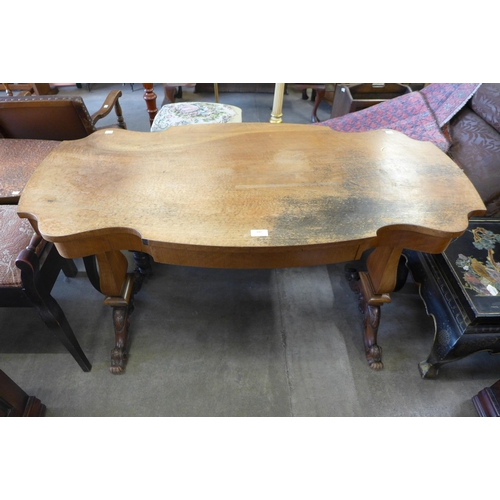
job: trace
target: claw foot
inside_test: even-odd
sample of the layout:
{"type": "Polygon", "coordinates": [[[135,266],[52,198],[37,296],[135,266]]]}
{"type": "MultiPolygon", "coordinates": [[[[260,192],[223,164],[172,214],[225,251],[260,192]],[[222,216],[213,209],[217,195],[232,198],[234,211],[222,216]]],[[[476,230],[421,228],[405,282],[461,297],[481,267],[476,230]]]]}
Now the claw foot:
{"type": "Polygon", "coordinates": [[[383,369],[382,356],[382,349],[377,345],[371,345],[366,351],[366,357],[370,368],[374,370],[379,370],[383,369]]]}
{"type": "Polygon", "coordinates": [[[110,373],[116,374],[123,373],[125,368],[125,364],[127,360],[127,353],[123,349],[117,348],[111,349],[111,360],[110,373]]]}

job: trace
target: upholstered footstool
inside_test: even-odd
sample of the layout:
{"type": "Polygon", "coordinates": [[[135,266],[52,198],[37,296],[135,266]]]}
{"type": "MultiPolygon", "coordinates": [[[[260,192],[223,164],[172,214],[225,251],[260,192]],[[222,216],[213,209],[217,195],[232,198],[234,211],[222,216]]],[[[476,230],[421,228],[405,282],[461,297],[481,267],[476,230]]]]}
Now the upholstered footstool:
{"type": "Polygon", "coordinates": [[[172,126],[177,126],[199,124],[226,123],[230,122],[237,123],[242,122],[242,112],[240,108],[230,105],[218,103],[192,102],[183,102],[164,105],[159,111],[154,119],[151,129],[152,132],[164,131],[172,126]]]}

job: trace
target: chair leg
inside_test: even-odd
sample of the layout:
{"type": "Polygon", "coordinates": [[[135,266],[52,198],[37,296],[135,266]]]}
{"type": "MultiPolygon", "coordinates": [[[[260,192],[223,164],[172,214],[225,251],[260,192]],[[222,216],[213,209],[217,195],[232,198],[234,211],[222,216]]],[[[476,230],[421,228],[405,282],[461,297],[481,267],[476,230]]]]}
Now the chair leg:
{"type": "Polygon", "coordinates": [[[123,117],[122,112],[121,106],[118,100],[116,100],[115,107],[114,105],[116,116],[117,116],[118,126],[123,129],[126,129],[126,124],[123,117]]]}
{"type": "Polygon", "coordinates": [[[71,278],[77,276],[78,271],[77,267],[72,259],[67,259],[61,258],[61,267],[63,272],[66,277],[71,278]]]}
{"type": "Polygon", "coordinates": [[[100,279],[97,265],[96,256],[92,255],[83,258],[84,263],[87,276],[93,287],[99,292],[101,292],[100,285],[100,279]]]}
{"type": "MultiPolygon", "coordinates": [[[[38,258],[35,251],[41,240],[40,235],[36,234],[32,237],[29,247],[21,251],[16,260],[16,265],[21,271],[21,278],[23,285],[23,290],[29,300],[47,326],[51,329],[75,359],[83,371],[88,372],[91,370],[91,364],[85,355],[78,342],[62,310],[57,302],[50,294],[50,289],[40,279],[38,258]]],[[[52,247],[46,257],[45,265],[56,264],[61,265],[55,258],[52,252],[56,252],[55,247],[52,247]]]]}
{"type": "Polygon", "coordinates": [[[92,366],[82,349],[75,335],[60,306],[50,294],[42,298],[39,295],[39,301],[33,304],[38,313],[45,323],[48,326],[67,349],[84,372],[90,372],[92,366]]]}
{"type": "Polygon", "coordinates": [[[176,92],[176,87],[170,86],[166,86],[168,85],[164,84],[164,91],[165,97],[163,101],[162,105],[164,105],[168,103],[173,103],[175,102],[176,92]]]}
{"type": "Polygon", "coordinates": [[[326,90],[324,89],[318,89],[316,90],[315,91],[315,96],[314,105],[312,113],[311,120],[314,124],[315,123],[320,121],[317,116],[317,110],[319,106],[325,95],[326,90]]]}

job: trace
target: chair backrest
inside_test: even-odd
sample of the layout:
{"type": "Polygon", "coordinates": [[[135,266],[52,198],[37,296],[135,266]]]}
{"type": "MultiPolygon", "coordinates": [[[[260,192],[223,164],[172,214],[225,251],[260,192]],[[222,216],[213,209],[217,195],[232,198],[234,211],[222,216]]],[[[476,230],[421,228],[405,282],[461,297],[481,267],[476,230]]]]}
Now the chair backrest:
{"type": "Polygon", "coordinates": [[[55,140],[74,140],[86,137],[96,130],[89,113],[81,97],[25,96],[27,97],[10,97],[0,98],[0,137],[20,139],[55,140]]]}

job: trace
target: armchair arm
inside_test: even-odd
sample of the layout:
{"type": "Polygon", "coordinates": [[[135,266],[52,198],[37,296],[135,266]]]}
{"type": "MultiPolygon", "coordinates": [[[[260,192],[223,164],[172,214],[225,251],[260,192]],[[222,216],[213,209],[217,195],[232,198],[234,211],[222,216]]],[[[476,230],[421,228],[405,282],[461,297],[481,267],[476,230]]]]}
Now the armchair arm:
{"type": "Polygon", "coordinates": [[[118,126],[124,129],[126,129],[125,123],[122,116],[122,112],[121,107],[119,103],[119,99],[122,95],[122,92],[119,90],[114,90],[109,93],[106,99],[100,109],[96,112],[91,115],[92,124],[96,125],[97,121],[106,116],[110,113],[114,108],[118,119],[118,126]]]}
{"type": "Polygon", "coordinates": [[[35,233],[32,237],[28,246],[20,252],[16,260],[16,265],[21,271],[23,279],[23,284],[25,276],[30,276],[29,281],[32,281],[33,277],[39,270],[39,259],[36,251],[38,246],[42,243],[43,239],[39,234],[35,233]]]}

